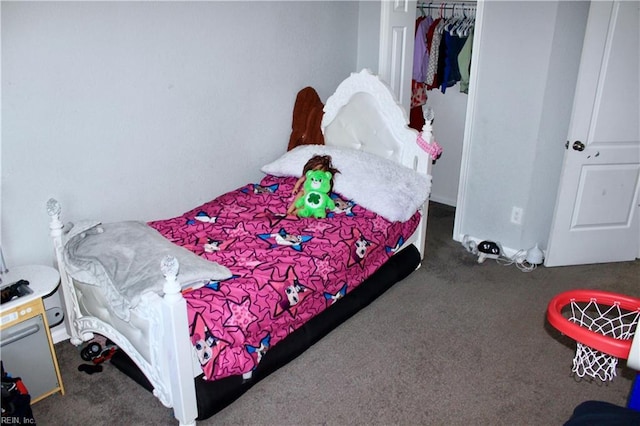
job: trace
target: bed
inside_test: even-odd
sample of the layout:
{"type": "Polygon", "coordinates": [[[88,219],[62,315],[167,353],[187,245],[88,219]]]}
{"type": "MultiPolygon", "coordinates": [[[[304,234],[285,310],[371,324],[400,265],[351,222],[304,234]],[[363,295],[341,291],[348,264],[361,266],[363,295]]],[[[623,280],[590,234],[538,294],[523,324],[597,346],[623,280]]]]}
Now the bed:
{"type": "Polygon", "coordinates": [[[186,425],[208,418],[241,395],[263,377],[285,364],[419,267],[424,255],[432,158],[424,144],[433,141],[429,122],[421,134],[407,126],[407,117],[387,86],[367,69],[346,78],[326,102],[321,125],[325,145],[299,145],[263,167],[264,178],[222,195],[177,217],[146,223],[133,221],[114,223],[87,221],[63,227],[60,204],[52,198],[47,204],[71,343],[77,346],[99,334],[115,342],[121,350],[112,361],[174,411],[178,423],[186,425]],[[307,159],[314,154],[331,155],[338,172],[331,195],[336,205],[323,219],[299,218],[284,214],[294,185],[307,159]]]}

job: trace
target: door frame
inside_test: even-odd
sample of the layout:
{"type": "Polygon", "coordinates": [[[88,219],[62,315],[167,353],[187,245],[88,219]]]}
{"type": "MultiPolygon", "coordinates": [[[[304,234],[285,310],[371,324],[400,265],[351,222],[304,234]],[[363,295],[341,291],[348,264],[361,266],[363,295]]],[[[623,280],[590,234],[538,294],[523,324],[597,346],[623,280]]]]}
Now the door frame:
{"type": "Polygon", "coordinates": [[[411,95],[411,83],[413,60],[413,53],[415,41],[415,19],[417,4],[417,0],[382,0],[380,18],[380,39],[378,73],[381,79],[389,85],[397,100],[403,107],[408,115],[410,109],[411,95]]]}
{"type": "MultiPolygon", "coordinates": [[[[470,68],[468,97],[460,170],[459,183],[454,220],[453,239],[459,242],[463,241],[464,235],[461,233],[463,213],[465,209],[466,196],[467,192],[469,176],[470,152],[472,144],[471,137],[471,131],[475,117],[476,103],[476,89],[478,82],[478,65],[470,68]]],[[[476,8],[471,64],[478,64],[480,60],[480,47],[483,33],[484,11],[485,0],[478,0],[476,8]]]]}

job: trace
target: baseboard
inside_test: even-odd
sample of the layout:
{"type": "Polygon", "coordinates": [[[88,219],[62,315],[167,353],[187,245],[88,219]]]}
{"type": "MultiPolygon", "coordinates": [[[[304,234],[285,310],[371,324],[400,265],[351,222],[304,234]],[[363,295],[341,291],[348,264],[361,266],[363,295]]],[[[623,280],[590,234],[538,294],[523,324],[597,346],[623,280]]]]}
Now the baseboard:
{"type": "Polygon", "coordinates": [[[456,204],[457,200],[448,198],[449,197],[442,197],[432,193],[429,198],[429,200],[435,202],[453,207],[456,207],[456,204]]]}
{"type": "Polygon", "coordinates": [[[51,329],[51,336],[54,344],[64,341],[69,339],[70,337],[67,333],[63,323],[61,326],[57,326],[51,329]]]}

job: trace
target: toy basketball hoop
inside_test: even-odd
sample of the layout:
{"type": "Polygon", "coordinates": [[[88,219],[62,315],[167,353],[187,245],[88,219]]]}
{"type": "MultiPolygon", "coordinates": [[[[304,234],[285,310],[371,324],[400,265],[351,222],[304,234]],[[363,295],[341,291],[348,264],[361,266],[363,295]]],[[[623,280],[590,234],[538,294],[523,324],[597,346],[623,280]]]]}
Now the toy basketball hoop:
{"type": "MultiPolygon", "coordinates": [[[[640,317],[640,299],[609,292],[594,290],[572,290],[557,295],[548,303],[547,318],[550,324],[559,331],[578,342],[572,370],[578,377],[590,376],[605,381],[615,378],[618,359],[628,359],[632,348],[632,343],[640,317]]],[[[633,364],[637,365],[635,343],[634,347],[633,364]]]]}

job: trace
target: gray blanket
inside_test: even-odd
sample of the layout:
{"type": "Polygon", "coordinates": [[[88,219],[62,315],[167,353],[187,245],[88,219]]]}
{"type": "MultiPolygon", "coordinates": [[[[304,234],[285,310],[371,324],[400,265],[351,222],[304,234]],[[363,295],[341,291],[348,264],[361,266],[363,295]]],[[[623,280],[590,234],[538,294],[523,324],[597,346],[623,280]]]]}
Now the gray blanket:
{"type": "Polygon", "coordinates": [[[178,279],[183,288],[213,281],[217,281],[229,278],[232,274],[227,268],[214,262],[208,261],[183,248],[172,243],[143,222],[128,221],[105,224],[90,222],[75,225],[69,233],[64,249],[64,254],[68,272],[74,279],[87,284],[98,286],[103,290],[112,312],[125,321],[129,321],[129,311],[139,303],[141,295],[150,291],[161,295],[165,280],[160,268],[160,262],[167,255],[174,256],[180,264],[178,279]]]}

